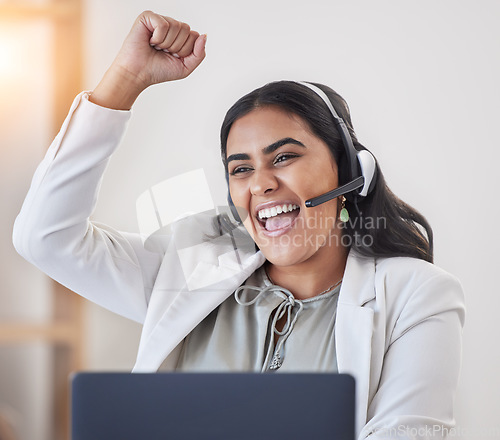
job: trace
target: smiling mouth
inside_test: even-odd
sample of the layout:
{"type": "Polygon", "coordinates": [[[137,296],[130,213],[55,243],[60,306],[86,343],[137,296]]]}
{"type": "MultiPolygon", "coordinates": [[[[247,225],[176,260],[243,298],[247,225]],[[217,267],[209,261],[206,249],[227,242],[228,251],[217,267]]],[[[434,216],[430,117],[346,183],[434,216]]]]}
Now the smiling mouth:
{"type": "Polygon", "coordinates": [[[258,221],[266,231],[273,232],[283,230],[291,227],[294,221],[298,217],[300,210],[300,206],[293,204],[285,204],[283,205],[278,205],[271,208],[262,209],[257,213],[258,221]]]}

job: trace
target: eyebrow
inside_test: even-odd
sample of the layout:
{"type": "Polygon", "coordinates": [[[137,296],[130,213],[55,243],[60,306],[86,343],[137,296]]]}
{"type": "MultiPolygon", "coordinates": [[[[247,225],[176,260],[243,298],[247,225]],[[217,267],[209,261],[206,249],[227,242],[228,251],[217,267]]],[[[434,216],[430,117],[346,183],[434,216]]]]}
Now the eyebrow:
{"type": "MultiPolygon", "coordinates": [[[[306,148],[303,143],[295,139],[288,137],[286,137],[275,142],[263,148],[262,152],[267,155],[272,153],[284,145],[291,144],[298,145],[302,147],[306,148]]],[[[245,153],[237,153],[229,156],[226,160],[226,164],[234,160],[249,160],[250,156],[245,153]]]]}

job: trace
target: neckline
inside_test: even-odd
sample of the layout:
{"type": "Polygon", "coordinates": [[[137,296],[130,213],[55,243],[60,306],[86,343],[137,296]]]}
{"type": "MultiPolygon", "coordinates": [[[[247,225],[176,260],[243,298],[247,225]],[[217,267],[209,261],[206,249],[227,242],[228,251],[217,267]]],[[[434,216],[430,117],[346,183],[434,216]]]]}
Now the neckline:
{"type": "MultiPolygon", "coordinates": [[[[342,277],[335,285],[331,286],[326,290],[315,296],[304,299],[298,299],[290,292],[291,295],[295,302],[300,302],[305,304],[316,301],[329,298],[339,293],[342,285],[343,279],[342,277]]],[[[285,289],[279,285],[274,283],[271,278],[266,271],[264,266],[260,267],[262,279],[266,287],[272,285],[276,286],[280,288],[285,289]]],[[[282,295],[289,296],[283,293],[282,293],[282,295]]]]}

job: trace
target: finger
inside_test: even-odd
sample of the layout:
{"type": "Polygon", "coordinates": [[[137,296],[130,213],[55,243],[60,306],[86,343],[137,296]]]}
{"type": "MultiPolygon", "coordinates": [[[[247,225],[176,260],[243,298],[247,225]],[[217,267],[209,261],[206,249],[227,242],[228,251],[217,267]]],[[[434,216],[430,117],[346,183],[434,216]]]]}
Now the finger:
{"type": "Polygon", "coordinates": [[[152,46],[158,45],[164,41],[171,27],[170,23],[163,17],[154,13],[150,13],[144,16],[145,20],[144,23],[151,33],[151,36],[149,41],[152,46]]]}
{"type": "Polygon", "coordinates": [[[191,72],[202,62],[206,55],[206,46],[207,36],[208,35],[204,34],[199,36],[196,40],[194,45],[193,52],[188,56],[183,59],[185,67],[191,72]]]}
{"type": "Polygon", "coordinates": [[[195,42],[199,36],[199,33],[195,31],[190,31],[189,37],[181,48],[181,49],[176,52],[179,57],[183,58],[189,56],[193,51],[195,42]]]}
{"type": "Polygon", "coordinates": [[[168,32],[164,35],[162,40],[156,44],[162,49],[168,49],[174,42],[178,36],[182,28],[182,23],[169,17],[161,17],[169,24],[168,32]]]}
{"type": "Polygon", "coordinates": [[[172,53],[178,53],[184,45],[190,36],[190,28],[188,24],[180,22],[180,27],[179,31],[174,40],[169,44],[162,45],[162,48],[166,49],[172,53]]]}

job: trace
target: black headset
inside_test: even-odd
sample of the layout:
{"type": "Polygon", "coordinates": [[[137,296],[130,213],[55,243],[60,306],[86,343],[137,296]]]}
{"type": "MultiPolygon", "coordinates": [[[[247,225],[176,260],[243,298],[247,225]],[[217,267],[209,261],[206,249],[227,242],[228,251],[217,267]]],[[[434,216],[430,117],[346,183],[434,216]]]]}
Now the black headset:
{"type": "MultiPolygon", "coordinates": [[[[372,192],[376,181],[376,161],[373,155],[367,150],[356,150],[353,144],[351,136],[343,119],[339,117],[326,93],[318,87],[312,84],[305,82],[297,82],[313,91],[324,101],[330,112],[341,137],[345,151],[348,164],[349,174],[348,182],[328,192],[305,201],[305,206],[309,208],[317,206],[342,195],[347,195],[348,199],[356,204],[362,199],[372,192]]],[[[241,218],[231,198],[229,191],[229,177],[226,170],[226,179],[228,186],[228,203],[232,214],[237,222],[242,222],[241,218]]]]}

